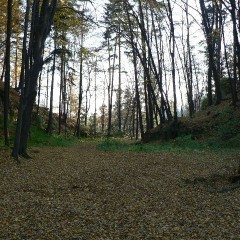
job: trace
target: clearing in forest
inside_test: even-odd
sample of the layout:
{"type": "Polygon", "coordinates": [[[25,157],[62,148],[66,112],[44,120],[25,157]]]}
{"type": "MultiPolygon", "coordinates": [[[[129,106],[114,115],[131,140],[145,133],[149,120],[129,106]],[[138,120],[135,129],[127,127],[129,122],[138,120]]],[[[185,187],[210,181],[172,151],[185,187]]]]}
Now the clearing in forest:
{"type": "Polygon", "coordinates": [[[118,151],[105,151],[97,150],[95,143],[81,143],[73,147],[67,148],[52,148],[32,149],[31,154],[33,158],[29,160],[21,160],[21,164],[18,164],[8,157],[9,153],[1,150],[0,163],[0,239],[44,239],[48,240],[65,239],[168,239],[240,239],[240,207],[239,203],[240,195],[239,182],[231,183],[229,177],[233,175],[237,167],[239,156],[239,151],[224,152],[208,151],[181,151],[153,153],[118,151]]]}

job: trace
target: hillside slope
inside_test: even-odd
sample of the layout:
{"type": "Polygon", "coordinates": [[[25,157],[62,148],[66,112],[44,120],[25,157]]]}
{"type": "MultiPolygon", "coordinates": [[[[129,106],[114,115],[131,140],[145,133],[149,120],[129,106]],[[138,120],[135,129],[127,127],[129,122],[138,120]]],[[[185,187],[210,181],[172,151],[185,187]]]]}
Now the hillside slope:
{"type": "Polygon", "coordinates": [[[224,100],[221,104],[208,107],[204,110],[195,114],[192,118],[186,117],[179,118],[177,122],[169,122],[150,130],[145,133],[143,140],[144,142],[159,141],[163,141],[167,140],[176,139],[186,136],[190,136],[192,140],[195,140],[201,142],[207,142],[210,144],[214,144],[214,143],[231,147],[236,147],[240,146],[240,110],[239,106],[235,110],[231,105],[231,100],[224,100]]]}

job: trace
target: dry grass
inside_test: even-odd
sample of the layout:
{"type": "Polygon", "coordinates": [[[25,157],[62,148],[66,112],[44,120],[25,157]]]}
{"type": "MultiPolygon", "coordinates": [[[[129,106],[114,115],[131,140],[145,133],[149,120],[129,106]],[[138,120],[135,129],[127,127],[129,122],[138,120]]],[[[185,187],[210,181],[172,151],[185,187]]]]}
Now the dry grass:
{"type": "Polygon", "coordinates": [[[240,239],[240,208],[239,204],[240,190],[237,185],[230,185],[228,178],[235,171],[239,156],[239,152],[229,153],[203,152],[196,151],[190,152],[159,153],[155,154],[148,153],[97,151],[94,143],[82,143],[77,146],[69,148],[54,148],[32,149],[33,160],[22,160],[21,164],[15,163],[2,149],[0,155],[0,239],[44,239],[48,240],[63,239],[187,239],[240,239]]]}

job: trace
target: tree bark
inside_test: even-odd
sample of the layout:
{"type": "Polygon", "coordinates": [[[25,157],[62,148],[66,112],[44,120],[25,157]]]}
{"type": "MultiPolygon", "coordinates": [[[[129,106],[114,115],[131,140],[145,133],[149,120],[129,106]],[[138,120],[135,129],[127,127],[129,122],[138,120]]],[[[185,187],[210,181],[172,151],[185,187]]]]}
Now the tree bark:
{"type": "Polygon", "coordinates": [[[20,77],[19,86],[20,94],[21,92],[18,110],[18,114],[17,125],[15,134],[14,145],[13,149],[12,154],[13,157],[18,160],[20,145],[22,129],[22,125],[24,106],[24,81],[28,74],[28,66],[27,62],[28,57],[27,52],[27,34],[29,18],[30,4],[30,0],[27,0],[26,4],[26,8],[24,24],[24,34],[23,39],[22,56],[22,60],[20,77]]]}
{"type": "MultiPolygon", "coordinates": [[[[29,42],[29,46],[28,50],[29,56],[29,67],[27,63],[25,66],[25,70],[29,72],[29,75],[25,75],[24,97],[23,102],[21,107],[23,108],[22,115],[22,122],[20,127],[16,131],[16,135],[20,130],[20,139],[19,146],[15,144],[13,152],[15,156],[22,155],[28,158],[27,150],[29,134],[30,129],[31,125],[31,117],[36,96],[37,83],[38,77],[43,65],[43,52],[45,45],[46,38],[49,34],[53,20],[54,15],[56,10],[57,0],[43,0],[41,3],[41,7],[39,0],[34,0],[33,5],[32,11],[31,28],[31,32],[29,42]]],[[[21,112],[18,113],[21,114],[21,112]]]]}
{"type": "Polygon", "coordinates": [[[11,28],[12,22],[12,0],[8,0],[7,13],[7,31],[6,46],[5,65],[6,66],[5,73],[4,92],[4,141],[6,146],[10,145],[9,144],[9,134],[8,130],[9,120],[9,100],[10,80],[10,56],[11,36],[12,32],[11,28]]]}
{"type": "Polygon", "coordinates": [[[55,71],[56,59],[56,54],[55,52],[56,48],[55,39],[54,41],[54,49],[52,72],[51,88],[50,93],[50,105],[49,110],[48,123],[47,127],[46,132],[51,135],[53,130],[52,126],[53,124],[53,100],[54,84],[55,71]]]}
{"type": "Polygon", "coordinates": [[[79,139],[80,137],[80,118],[82,102],[83,94],[83,89],[82,85],[83,81],[83,33],[81,33],[81,44],[80,49],[81,47],[80,54],[80,67],[79,72],[80,70],[79,88],[78,105],[77,119],[76,128],[76,135],[79,139]]]}

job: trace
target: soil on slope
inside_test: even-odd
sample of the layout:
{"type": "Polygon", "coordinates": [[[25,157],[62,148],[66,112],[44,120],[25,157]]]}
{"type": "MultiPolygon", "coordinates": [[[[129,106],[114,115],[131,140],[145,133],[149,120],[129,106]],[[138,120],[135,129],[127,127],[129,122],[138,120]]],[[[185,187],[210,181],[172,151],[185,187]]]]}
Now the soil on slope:
{"type": "Polygon", "coordinates": [[[31,153],[33,160],[21,160],[21,164],[15,163],[9,156],[8,152],[0,150],[0,239],[44,239],[48,240],[65,239],[188,239],[240,239],[240,207],[239,203],[240,195],[239,183],[230,183],[229,178],[237,168],[240,152],[209,152],[205,151],[148,153],[98,151],[94,143],[83,143],[70,148],[54,148],[32,149],[31,153]]]}

